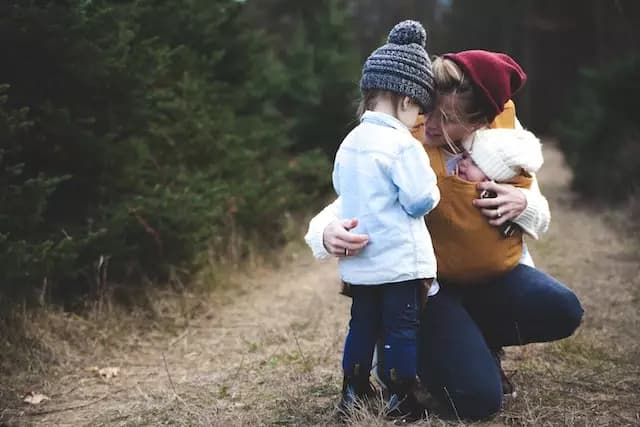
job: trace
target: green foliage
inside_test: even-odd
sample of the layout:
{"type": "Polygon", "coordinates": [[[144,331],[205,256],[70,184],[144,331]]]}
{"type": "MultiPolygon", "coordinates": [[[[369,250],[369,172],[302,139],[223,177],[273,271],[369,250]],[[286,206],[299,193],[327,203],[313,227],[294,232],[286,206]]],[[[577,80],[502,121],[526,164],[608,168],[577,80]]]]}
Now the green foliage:
{"type": "MultiPolygon", "coordinates": [[[[0,16],[0,50],[6,54],[0,72],[0,82],[7,83],[0,92],[0,239],[0,296],[31,298],[42,289],[72,302],[72,297],[98,293],[106,272],[108,281],[131,287],[145,277],[163,281],[176,271],[188,274],[196,267],[200,254],[210,247],[222,258],[230,240],[244,235],[271,247],[282,242],[286,213],[315,207],[329,190],[329,164],[312,145],[297,146],[305,127],[338,134],[344,130],[344,122],[328,121],[328,115],[310,116],[309,100],[317,100],[327,83],[317,83],[315,74],[301,74],[261,31],[248,27],[242,13],[247,4],[231,0],[141,0],[136,2],[71,0],[66,2],[9,0],[8,13],[0,16]],[[296,99],[288,96],[291,83],[310,80],[296,91],[296,99]]],[[[326,68],[342,66],[339,57],[322,61],[326,68]]],[[[320,52],[333,49],[328,35],[320,52]]]]}
{"type": "MultiPolygon", "coordinates": [[[[55,188],[66,177],[45,177],[42,173],[34,177],[25,177],[25,164],[21,162],[23,148],[20,142],[33,123],[28,120],[26,109],[13,109],[7,106],[7,86],[3,84],[0,88],[0,152],[0,198],[2,209],[0,213],[0,269],[4,276],[3,293],[10,296],[15,295],[24,281],[42,279],[51,268],[52,261],[50,255],[55,249],[64,247],[64,235],[59,235],[54,241],[39,233],[43,223],[47,199],[55,188]]],[[[68,249],[55,251],[59,262],[70,255],[68,249]]]]}
{"type": "Polygon", "coordinates": [[[320,0],[312,2],[304,2],[293,0],[260,0],[260,8],[248,9],[247,18],[252,25],[259,25],[266,20],[265,36],[277,47],[277,54],[287,72],[284,76],[283,89],[276,101],[279,109],[283,112],[291,128],[294,152],[301,152],[313,149],[320,149],[332,160],[340,142],[355,123],[355,111],[359,96],[360,54],[356,46],[350,3],[344,0],[320,0]]]}
{"type": "Polygon", "coordinates": [[[585,196],[611,201],[623,201],[640,190],[640,178],[638,171],[640,152],[640,57],[634,56],[600,69],[583,69],[578,84],[577,94],[572,100],[566,117],[556,125],[562,148],[574,174],[573,185],[575,189],[585,196]]]}
{"type": "Polygon", "coordinates": [[[519,49],[524,37],[522,29],[525,21],[527,3],[522,1],[500,0],[487,0],[480,2],[472,0],[453,0],[449,8],[443,13],[442,22],[438,22],[432,29],[434,43],[438,50],[438,54],[455,51],[473,49],[482,49],[509,53],[513,56],[519,49]]]}

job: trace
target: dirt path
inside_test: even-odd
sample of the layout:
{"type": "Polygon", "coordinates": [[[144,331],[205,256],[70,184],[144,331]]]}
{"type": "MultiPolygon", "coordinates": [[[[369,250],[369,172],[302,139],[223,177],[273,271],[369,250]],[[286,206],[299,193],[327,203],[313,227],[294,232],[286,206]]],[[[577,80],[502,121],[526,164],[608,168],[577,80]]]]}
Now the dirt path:
{"type": "MultiPolygon", "coordinates": [[[[348,317],[349,301],[338,295],[337,269],[334,262],[316,263],[302,247],[286,267],[276,271],[260,271],[251,276],[243,288],[252,290],[223,302],[218,299],[203,301],[211,309],[189,321],[188,326],[173,333],[122,336],[128,344],[105,360],[74,359],[75,370],[39,381],[38,387],[53,399],[37,407],[10,408],[2,415],[9,425],[75,426],[204,425],[333,425],[333,405],[339,394],[341,350],[348,317]],[[86,369],[93,365],[119,367],[119,376],[105,381],[86,369]]],[[[567,341],[508,349],[507,368],[513,371],[520,395],[507,404],[504,412],[492,424],[601,426],[640,425],[640,263],[636,245],[606,224],[600,212],[577,207],[567,188],[568,176],[556,150],[548,146],[540,181],[552,205],[552,228],[543,241],[532,245],[537,265],[569,284],[579,295],[588,313],[578,334],[567,341]]],[[[359,422],[363,425],[385,424],[373,416],[359,422]]]]}

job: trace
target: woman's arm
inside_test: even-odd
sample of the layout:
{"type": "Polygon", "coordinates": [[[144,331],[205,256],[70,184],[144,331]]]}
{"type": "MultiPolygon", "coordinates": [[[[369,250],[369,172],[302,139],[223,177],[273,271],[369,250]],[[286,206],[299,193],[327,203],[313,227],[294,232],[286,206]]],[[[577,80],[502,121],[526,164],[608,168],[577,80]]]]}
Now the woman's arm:
{"type": "Polygon", "coordinates": [[[489,220],[490,225],[499,226],[508,221],[512,221],[519,225],[526,233],[535,239],[539,239],[548,229],[550,221],[550,212],[548,202],[540,191],[535,175],[530,189],[521,189],[508,184],[499,184],[491,181],[479,183],[477,187],[479,191],[488,190],[497,193],[497,198],[477,199],[473,202],[489,220]]]}
{"type": "MultiPolygon", "coordinates": [[[[541,192],[535,175],[530,189],[517,188],[510,186],[511,195],[505,206],[501,206],[501,216],[503,211],[508,212],[511,204],[512,212],[512,216],[508,214],[502,216],[503,220],[491,222],[491,223],[498,226],[507,221],[510,220],[517,224],[529,235],[537,240],[547,231],[550,223],[550,211],[548,202],[541,192]],[[516,191],[524,195],[524,200],[519,196],[516,191]]],[[[518,118],[514,117],[515,122],[514,129],[524,130],[524,128],[518,118]]],[[[490,218],[495,218],[495,211],[488,211],[483,208],[483,214],[490,218]]]]}
{"type": "Polygon", "coordinates": [[[516,217],[512,221],[520,226],[525,232],[536,240],[546,233],[550,223],[551,217],[549,205],[547,199],[542,194],[535,176],[530,189],[518,189],[525,195],[526,201],[526,208],[516,217]]]}
{"type": "Polygon", "coordinates": [[[348,256],[357,254],[368,242],[368,236],[365,234],[355,234],[350,232],[358,223],[357,219],[339,219],[338,215],[341,209],[341,200],[338,198],[311,219],[305,238],[306,243],[311,249],[314,256],[318,259],[325,259],[332,255],[337,256],[346,256],[345,248],[349,250],[348,256]]]}

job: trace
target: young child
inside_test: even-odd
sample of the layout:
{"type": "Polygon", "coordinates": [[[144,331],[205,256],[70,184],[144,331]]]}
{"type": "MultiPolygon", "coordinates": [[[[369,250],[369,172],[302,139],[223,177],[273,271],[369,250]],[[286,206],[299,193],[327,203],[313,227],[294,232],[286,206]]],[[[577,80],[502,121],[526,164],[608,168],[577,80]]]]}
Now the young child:
{"type": "Polygon", "coordinates": [[[541,145],[539,141],[531,132],[520,129],[482,129],[473,133],[463,141],[464,152],[455,166],[453,175],[443,178],[452,181],[453,187],[459,196],[446,202],[457,205],[453,209],[457,215],[450,215],[445,222],[430,217],[427,222],[434,240],[438,266],[438,280],[456,283],[481,283],[510,270],[518,264],[523,252],[522,230],[515,227],[508,233],[503,229],[490,225],[482,214],[472,204],[472,200],[479,197],[474,183],[491,180],[501,183],[509,183],[522,188],[530,188],[532,180],[532,174],[536,173],[543,163],[541,145]],[[448,244],[453,241],[457,242],[456,250],[448,244]],[[463,253],[459,250],[460,246],[466,248],[463,253]]]}
{"type": "Polygon", "coordinates": [[[382,330],[384,343],[385,373],[390,380],[390,412],[403,416],[420,411],[411,394],[416,385],[416,370],[418,317],[426,281],[432,280],[436,274],[436,259],[423,217],[438,204],[440,197],[435,176],[423,147],[410,133],[419,113],[430,109],[434,93],[431,63],[425,50],[426,33],[420,22],[404,21],[395,26],[389,34],[388,43],[375,50],[364,63],[360,85],[363,97],[360,106],[360,124],[347,135],[336,154],[333,176],[334,187],[341,200],[341,218],[358,218],[359,222],[353,232],[369,234],[369,244],[356,256],[345,256],[339,260],[341,279],[350,285],[352,300],[350,327],[345,343],[343,359],[344,380],[341,410],[350,411],[356,398],[365,396],[370,390],[369,377],[374,346],[382,330]]]}

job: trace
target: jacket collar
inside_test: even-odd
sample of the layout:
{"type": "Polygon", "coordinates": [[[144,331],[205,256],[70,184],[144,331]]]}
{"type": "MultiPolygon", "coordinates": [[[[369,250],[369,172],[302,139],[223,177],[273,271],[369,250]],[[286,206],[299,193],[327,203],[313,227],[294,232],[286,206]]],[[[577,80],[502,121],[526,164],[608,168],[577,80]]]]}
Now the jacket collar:
{"type": "Polygon", "coordinates": [[[409,129],[400,121],[396,118],[386,113],[379,112],[367,110],[361,117],[361,123],[365,122],[375,124],[409,132],[409,129]]]}

